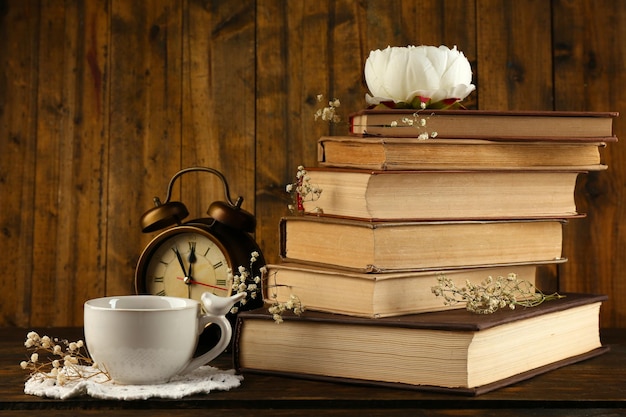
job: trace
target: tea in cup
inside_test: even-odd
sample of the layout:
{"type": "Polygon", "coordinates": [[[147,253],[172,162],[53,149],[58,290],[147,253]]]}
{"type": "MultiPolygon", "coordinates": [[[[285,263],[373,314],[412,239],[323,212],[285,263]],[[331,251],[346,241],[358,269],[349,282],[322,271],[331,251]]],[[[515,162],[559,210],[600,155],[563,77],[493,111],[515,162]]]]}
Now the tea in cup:
{"type": "Polygon", "coordinates": [[[245,297],[245,293],[237,294],[230,297],[220,297],[208,292],[202,295],[202,300],[206,313],[202,312],[201,305],[197,300],[173,297],[149,295],[115,296],[88,300],[84,306],[84,329],[87,348],[93,360],[98,363],[101,369],[105,369],[116,383],[139,385],[165,383],[176,375],[182,375],[208,363],[224,351],[229,344],[232,334],[231,324],[225,316],[236,302],[245,297]],[[215,323],[220,329],[220,338],[217,344],[208,351],[197,357],[193,357],[200,335],[209,323],[215,323]]]}

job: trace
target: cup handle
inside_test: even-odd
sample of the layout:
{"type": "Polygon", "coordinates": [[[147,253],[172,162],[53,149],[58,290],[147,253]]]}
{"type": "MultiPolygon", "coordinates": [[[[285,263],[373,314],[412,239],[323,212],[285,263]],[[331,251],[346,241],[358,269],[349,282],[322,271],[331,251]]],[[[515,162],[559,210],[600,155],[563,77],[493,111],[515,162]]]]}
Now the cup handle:
{"type": "Polygon", "coordinates": [[[227,348],[232,336],[232,327],[229,321],[225,316],[233,305],[245,297],[245,293],[239,293],[227,298],[216,296],[210,293],[205,293],[202,297],[202,301],[208,313],[200,317],[198,321],[198,334],[202,333],[205,327],[210,323],[216,324],[220,329],[220,338],[217,344],[207,352],[191,360],[187,365],[180,373],[181,375],[188,373],[201,366],[206,364],[217,357],[227,348]]]}

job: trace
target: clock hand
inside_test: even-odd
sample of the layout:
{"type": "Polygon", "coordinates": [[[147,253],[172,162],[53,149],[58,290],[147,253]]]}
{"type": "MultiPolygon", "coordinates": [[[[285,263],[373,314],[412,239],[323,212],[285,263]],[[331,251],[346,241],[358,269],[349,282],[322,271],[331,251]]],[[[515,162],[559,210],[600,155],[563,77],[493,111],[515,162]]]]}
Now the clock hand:
{"type": "Polygon", "coordinates": [[[173,252],[175,253],[182,270],[183,274],[185,276],[184,280],[186,284],[188,279],[188,277],[183,261],[179,251],[178,251],[177,247],[172,247],[173,252]]]}
{"type": "Polygon", "coordinates": [[[188,275],[187,275],[190,280],[192,279],[192,273],[193,265],[196,261],[197,259],[195,254],[196,242],[191,242],[190,240],[189,244],[190,250],[188,257],[189,268],[188,275]]]}
{"type": "Polygon", "coordinates": [[[194,284],[203,286],[217,289],[226,291],[229,289],[227,288],[213,285],[193,280],[191,280],[185,277],[177,277],[178,280],[180,280],[184,281],[189,284],[194,284]]]}

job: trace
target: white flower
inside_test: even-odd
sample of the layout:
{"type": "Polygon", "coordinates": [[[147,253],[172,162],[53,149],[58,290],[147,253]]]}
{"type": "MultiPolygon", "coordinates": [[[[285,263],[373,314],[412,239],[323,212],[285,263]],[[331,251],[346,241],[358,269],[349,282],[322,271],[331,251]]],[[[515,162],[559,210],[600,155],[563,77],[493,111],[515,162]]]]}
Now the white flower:
{"type": "Polygon", "coordinates": [[[456,46],[451,49],[443,45],[439,47],[429,46],[386,47],[386,49],[371,51],[365,63],[364,75],[369,90],[372,96],[366,94],[366,99],[369,104],[376,104],[387,101],[410,103],[417,97],[422,97],[420,108],[425,106],[424,100],[435,103],[445,99],[453,99],[460,101],[467,97],[476,87],[471,83],[472,79],[472,73],[470,64],[464,54],[456,49],[456,46]]]}
{"type": "Polygon", "coordinates": [[[49,348],[51,345],[51,341],[50,337],[46,336],[43,336],[41,339],[41,346],[44,348],[49,348]]]}

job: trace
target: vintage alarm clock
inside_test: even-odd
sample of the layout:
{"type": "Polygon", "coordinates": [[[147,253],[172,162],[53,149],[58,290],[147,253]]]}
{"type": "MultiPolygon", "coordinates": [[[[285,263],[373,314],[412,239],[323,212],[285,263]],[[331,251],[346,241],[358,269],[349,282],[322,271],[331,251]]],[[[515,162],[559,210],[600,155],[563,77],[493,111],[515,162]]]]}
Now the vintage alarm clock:
{"type": "MultiPolygon", "coordinates": [[[[243,266],[250,274],[250,279],[260,275],[260,269],[265,263],[261,250],[251,235],[254,231],[256,224],[254,216],[240,207],[244,199],[240,197],[232,203],[227,182],[223,174],[213,168],[203,167],[192,167],[181,170],[173,176],[169,183],[165,200],[162,204],[158,197],[154,198],[155,207],[146,212],[141,218],[141,226],[144,233],[165,229],[150,241],[139,257],[135,274],[135,289],[138,294],[151,294],[190,298],[200,300],[201,294],[208,291],[221,296],[229,296],[233,292],[229,272],[235,275],[240,275],[238,268],[243,266]],[[170,201],[173,184],[181,175],[196,171],[207,172],[216,175],[223,183],[226,201],[214,201],[208,208],[208,218],[200,218],[182,223],[189,214],[187,208],[180,202],[170,201]],[[251,263],[253,252],[258,254],[255,261],[251,263]]],[[[259,296],[255,298],[248,297],[238,309],[249,309],[263,306],[259,283],[259,296]]]]}

